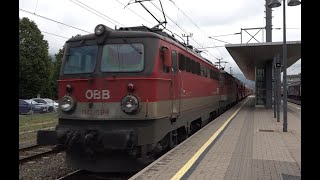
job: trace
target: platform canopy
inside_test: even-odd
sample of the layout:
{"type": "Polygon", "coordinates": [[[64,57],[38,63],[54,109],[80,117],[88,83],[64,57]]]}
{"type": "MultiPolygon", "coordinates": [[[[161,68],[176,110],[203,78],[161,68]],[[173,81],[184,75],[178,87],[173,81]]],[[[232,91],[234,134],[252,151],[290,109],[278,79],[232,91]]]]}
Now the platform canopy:
{"type": "MultiPolygon", "coordinates": [[[[226,44],[225,46],[229,53],[235,61],[247,79],[255,81],[255,67],[261,67],[267,62],[265,61],[273,60],[275,54],[279,54],[280,60],[282,61],[283,42],[266,42],[262,43],[258,43],[238,44],[226,44]]],[[[301,41],[287,41],[287,67],[289,67],[301,58],[301,41]]]]}

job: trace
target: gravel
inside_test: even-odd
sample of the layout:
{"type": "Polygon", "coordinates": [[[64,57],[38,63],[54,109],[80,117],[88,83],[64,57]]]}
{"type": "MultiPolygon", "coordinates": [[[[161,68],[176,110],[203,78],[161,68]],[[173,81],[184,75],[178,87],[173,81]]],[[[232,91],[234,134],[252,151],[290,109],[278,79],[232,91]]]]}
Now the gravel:
{"type": "Polygon", "coordinates": [[[38,180],[42,179],[51,180],[59,178],[67,174],[76,170],[72,168],[67,166],[64,161],[65,154],[63,151],[62,153],[54,154],[43,157],[34,161],[27,162],[20,165],[19,166],[19,179],[27,180],[29,179],[38,180]]]}

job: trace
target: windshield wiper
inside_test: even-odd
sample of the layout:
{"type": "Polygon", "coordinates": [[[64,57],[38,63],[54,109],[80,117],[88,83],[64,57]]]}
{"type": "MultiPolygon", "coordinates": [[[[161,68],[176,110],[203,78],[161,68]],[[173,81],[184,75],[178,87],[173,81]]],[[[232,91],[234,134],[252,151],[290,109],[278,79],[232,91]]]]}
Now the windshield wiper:
{"type": "Polygon", "coordinates": [[[139,50],[135,48],[137,47],[135,47],[130,43],[128,43],[128,41],[126,39],[122,38],[123,41],[128,44],[139,54],[144,54],[139,50]]]}

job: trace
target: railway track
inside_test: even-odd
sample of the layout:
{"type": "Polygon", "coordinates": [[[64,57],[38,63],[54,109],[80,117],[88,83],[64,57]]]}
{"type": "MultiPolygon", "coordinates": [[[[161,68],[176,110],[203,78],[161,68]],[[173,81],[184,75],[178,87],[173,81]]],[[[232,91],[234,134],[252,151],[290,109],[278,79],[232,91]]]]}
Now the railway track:
{"type": "Polygon", "coordinates": [[[108,180],[126,180],[128,179],[136,173],[96,173],[83,170],[76,170],[56,180],[99,180],[103,179],[108,180]]]}
{"type": "Polygon", "coordinates": [[[301,101],[288,98],[287,97],[287,101],[298,105],[301,105],[301,101]]]}
{"type": "Polygon", "coordinates": [[[23,148],[19,149],[19,164],[21,164],[29,161],[34,160],[47,155],[53,154],[58,152],[58,151],[53,149],[53,146],[45,146],[33,145],[23,148]]]}

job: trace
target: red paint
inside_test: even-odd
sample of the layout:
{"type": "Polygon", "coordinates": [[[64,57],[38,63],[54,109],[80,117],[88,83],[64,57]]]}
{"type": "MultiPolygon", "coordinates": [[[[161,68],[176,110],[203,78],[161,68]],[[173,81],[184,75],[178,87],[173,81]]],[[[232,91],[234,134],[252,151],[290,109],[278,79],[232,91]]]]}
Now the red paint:
{"type": "MultiPolygon", "coordinates": [[[[171,91],[170,81],[160,78],[148,79],[148,81],[142,78],[138,78],[134,80],[131,78],[127,79],[123,78],[114,80],[107,80],[104,78],[98,78],[91,81],[74,81],[73,79],[61,81],[59,81],[59,98],[62,98],[65,94],[70,94],[75,97],[78,102],[120,102],[124,96],[128,94],[127,87],[129,83],[134,84],[135,88],[133,94],[138,97],[141,101],[145,102],[147,98],[151,102],[171,99],[170,91],[171,91]],[[85,96],[86,90],[109,90],[110,99],[92,99],[88,100],[85,96]],[[72,93],[67,93],[65,88],[67,84],[72,85],[73,89],[72,93]]],[[[183,83],[183,88],[186,92],[187,96],[183,96],[180,98],[191,98],[196,97],[213,96],[212,91],[216,91],[218,82],[208,78],[206,78],[185,72],[181,72],[182,79],[183,83]],[[190,81],[189,78],[193,78],[195,80],[190,81]],[[193,83],[197,81],[197,84],[193,83]]],[[[177,82],[175,90],[176,94],[180,92],[179,88],[181,87],[182,83],[177,82]]]]}
{"type": "Polygon", "coordinates": [[[123,97],[130,93],[138,97],[141,102],[150,102],[163,101],[173,99],[182,99],[200,97],[205,97],[217,95],[217,89],[219,89],[220,96],[232,93],[237,93],[241,91],[234,86],[240,83],[230,83],[235,80],[227,75],[225,78],[225,83],[223,87],[220,87],[218,80],[213,79],[194,74],[184,71],[178,72],[174,77],[171,71],[168,73],[163,72],[163,62],[161,58],[159,50],[161,46],[166,46],[170,52],[173,50],[177,52],[177,60],[178,58],[178,52],[188,56],[202,65],[214,70],[214,71],[218,72],[219,70],[211,64],[201,60],[196,56],[187,51],[165,41],[160,41],[154,65],[153,70],[150,76],[140,77],[110,77],[88,78],[66,78],[59,80],[59,100],[65,95],[69,93],[66,92],[66,85],[70,84],[73,89],[70,95],[74,97],[77,102],[121,102],[123,97]],[[85,96],[87,91],[91,91],[87,95],[95,91],[96,95],[89,99],[85,96]],[[108,94],[102,97],[98,93],[108,92],[108,94]],[[131,83],[135,86],[129,88],[127,84],[131,83]],[[128,89],[134,89],[134,91],[128,92],[128,89]]]}

